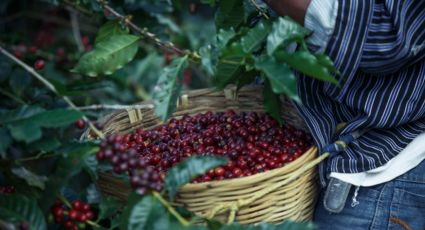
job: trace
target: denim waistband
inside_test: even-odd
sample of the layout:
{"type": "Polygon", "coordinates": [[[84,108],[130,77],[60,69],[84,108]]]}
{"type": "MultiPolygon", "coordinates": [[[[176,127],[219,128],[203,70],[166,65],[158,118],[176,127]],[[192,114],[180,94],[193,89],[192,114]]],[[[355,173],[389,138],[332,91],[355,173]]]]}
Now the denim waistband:
{"type": "Polygon", "coordinates": [[[425,161],[424,159],[421,163],[406,173],[395,179],[401,181],[405,181],[421,183],[425,183],[425,161]]]}

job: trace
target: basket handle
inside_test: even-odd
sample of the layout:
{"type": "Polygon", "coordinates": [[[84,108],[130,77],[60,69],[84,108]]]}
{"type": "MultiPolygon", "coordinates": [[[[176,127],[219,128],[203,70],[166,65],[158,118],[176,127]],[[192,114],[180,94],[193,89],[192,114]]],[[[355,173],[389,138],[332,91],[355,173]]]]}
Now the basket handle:
{"type": "Polygon", "coordinates": [[[328,157],[330,153],[325,153],[314,160],[305,165],[298,171],[290,176],[286,179],[272,185],[256,193],[251,197],[247,199],[241,199],[237,201],[231,202],[224,202],[217,205],[212,209],[205,214],[207,218],[211,219],[218,214],[225,213],[223,212],[229,211],[228,224],[233,223],[235,219],[237,211],[241,208],[253,202],[258,199],[262,198],[262,197],[291,182],[303,174],[310,169],[314,167],[328,157]]]}

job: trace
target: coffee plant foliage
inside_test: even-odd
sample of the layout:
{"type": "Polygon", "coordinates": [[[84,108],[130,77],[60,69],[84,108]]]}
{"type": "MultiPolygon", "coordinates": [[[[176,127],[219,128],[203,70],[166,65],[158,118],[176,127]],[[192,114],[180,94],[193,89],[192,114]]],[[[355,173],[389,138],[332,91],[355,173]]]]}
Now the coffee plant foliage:
{"type": "MultiPolygon", "coordinates": [[[[134,192],[125,203],[100,194],[96,186],[99,171],[110,170],[110,165],[97,162],[95,155],[99,148],[100,140],[88,140],[80,137],[89,126],[87,121],[92,121],[92,127],[102,127],[101,118],[111,111],[103,105],[127,105],[152,99],[158,116],[165,121],[175,110],[176,102],[182,90],[210,87],[222,89],[230,85],[241,87],[252,84],[264,84],[265,111],[280,122],[280,95],[285,95],[299,104],[296,85],[297,77],[301,74],[338,85],[334,77],[338,72],[326,55],[310,52],[304,39],[311,33],[289,18],[277,17],[259,1],[239,0],[203,0],[199,1],[155,0],[53,0],[42,1],[6,0],[0,2],[0,47],[5,51],[0,54],[0,178],[0,229],[58,229],[62,226],[54,222],[64,210],[71,210],[75,201],[84,201],[95,214],[92,219],[81,221],[74,227],[82,229],[220,229],[224,230],[243,229],[313,229],[313,225],[287,222],[278,225],[264,224],[253,226],[242,226],[236,223],[229,225],[206,219],[207,225],[182,224],[168,209],[166,198],[172,199],[179,187],[206,171],[226,162],[222,158],[202,157],[191,158],[172,169],[173,173],[165,178],[165,192],[141,196],[134,192]],[[30,67],[26,69],[4,53],[9,52],[30,67]],[[105,4],[123,17],[119,17],[105,8],[105,4]],[[42,82],[34,73],[43,77],[42,82]],[[95,109],[90,105],[100,105],[95,109]],[[259,4],[259,10],[253,3],[259,4]],[[76,107],[70,106],[70,100],[76,107]]],[[[203,219],[183,209],[176,209],[179,214],[194,221],[203,219]]],[[[128,182],[128,176],[116,176],[121,180],[128,182]]]]}

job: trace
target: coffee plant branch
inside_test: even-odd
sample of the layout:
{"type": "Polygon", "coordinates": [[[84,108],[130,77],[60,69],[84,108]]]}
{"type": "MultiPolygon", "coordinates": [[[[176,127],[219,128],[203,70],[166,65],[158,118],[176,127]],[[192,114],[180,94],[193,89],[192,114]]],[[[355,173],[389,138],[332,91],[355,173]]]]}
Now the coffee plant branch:
{"type": "Polygon", "coordinates": [[[265,19],[269,19],[269,16],[265,13],[267,12],[264,12],[261,8],[256,2],[256,0],[250,0],[251,3],[255,6],[257,10],[265,19]]]}
{"type": "Polygon", "coordinates": [[[26,103],[21,99],[17,97],[11,93],[1,88],[0,89],[0,94],[2,94],[6,96],[20,104],[25,105],[26,103]]]}
{"type": "Polygon", "coordinates": [[[189,226],[190,224],[190,222],[185,219],[171,206],[169,202],[164,199],[158,192],[152,192],[153,196],[165,207],[166,207],[169,212],[184,226],[189,226]]]}
{"type": "MultiPolygon", "coordinates": [[[[53,84],[52,84],[45,78],[34,70],[34,69],[23,62],[10,53],[1,46],[0,47],[0,53],[1,53],[19,65],[36,78],[40,81],[50,90],[54,93],[59,96],[73,109],[77,111],[81,112],[75,104],[66,96],[61,96],[53,84]]],[[[84,115],[83,116],[83,120],[88,123],[90,128],[98,137],[103,139],[105,137],[103,133],[95,127],[93,123],[84,115]]]]}
{"type": "Polygon", "coordinates": [[[59,155],[56,153],[46,154],[40,153],[34,156],[24,158],[16,159],[17,164],[18,163],[30,161],[33,161],[46,158],[55,157],[59,155]]]}
{"type": "Polygon", "coordinates": [[[152,41],[158,46],[165,49],[169,50],[181,56],[188,55],[191,60],[195,61],[199,61],[201,57],[195,52],[193,52],[189,50],[183,50],[177,47],[171,42],[166,42],[162,41],[154,34],[150,32],[149,32],[147,28],[141,28],[135,24],[131,21],[132,17],[131,15],[126,16],[122,15],[119,13],[114,9],[108,5],[106,1],[102,0],[97,0],[97,2],[101,5],[104,10],[113,15],[124,22],[125,26],[126,25],[144,37],[152,41]]]}

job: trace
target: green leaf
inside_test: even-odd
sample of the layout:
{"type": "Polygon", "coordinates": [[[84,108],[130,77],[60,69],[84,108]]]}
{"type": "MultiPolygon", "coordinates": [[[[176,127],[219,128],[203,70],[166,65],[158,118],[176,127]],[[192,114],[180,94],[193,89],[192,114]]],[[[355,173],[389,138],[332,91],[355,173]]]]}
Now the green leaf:
{"type": "Polygon", "coordinates": [[[246,35],[241,38],[241,42],[244,52],[249,53],[258,50],[263,42],[267,37],[271,29],[271,25],[268,23],[259,22],[254,28],[250,29],[246,35]]]}
{"type": "Polygon", "coordinates": [[[204,4],[208,4],[210,7],[214,7],[216,3],[216,0],[200,0],[200,2],[204,4]]]}
{"type": "Polygon", "coordinates": [[[222,54],[220,57],[218,64],[216,68],[216,72],[212,80],[213,85],[219,89],[225,88],[228,84],[235,83],[240,75],[244,71],[243,65],[245,62],[245,60],[249,55],[244,52],[240,43],[233,43],[232,45],[222,50],[222,54]]]}
{"type": "Polygon", "coordinates": [[[258,225],[258,230],[279,230],[283,229],[288,230],[312,230],[316,229],[316,227],[313,223],[309,222],[296,222],[287,220],[282,223],[278,224],[273,224],[263,223],[258,225]]]}
{"type": "Polygon", "coordinates": [[[205,221],[207,225],[209,230],[218,230],[222,228],[223,227],[223,223],[220,222],[216,220],[212,219],[205,219],[205,221]]]}
{"type": "Polygon", "coordinates": [[[30,87],[32,81],[32,77],[29,74],[29,73],[24,70],[20,68],[19,69],[15,69],[11,74],[9,78],[9,85],[13,92],[19,96],[21,96],[25,90],[29,87],[30,87]]]}
{"type": "Polygon", "coordinates": [[[19,167],[11,169],[12,173],[16,175],[18,177],[25,180],[26,181],[28,185],[32,186],[37,187],[43,190],[45,189],[45,182],[47,181],[47,177],[45,176],[40,176],[30,171],[23,167],[19,167]]]}
{"type": "Polygon", "coordinates": [[[154,225],[159,224],[163,225],[163,229],[168,229],[168,220],[163,217],[167,217],[168,212],[166,212],[162,205],[156,200],[153,196],[147,195],[143,197],[134,193],[129,196],[127,207],[124,210],[121,225],[121,229],[136,230],[141,230],[145,229],[148,230],[159,229],[154,225]]]}
{"type": "Polygon", "coordinates": [[[10,60],[4,56],[1,56],[0,59],[0,82],[2,82],[8,79],[12,71],[12,67],[11,60],[10,60]]]}
{"type": "Polygon", "coordinates": [[[21,195],[0,195],[0,219],[16,223],[16,222],[27,221],[30,228],[36,230],[43,229],[47,229],[47,228],[44,216],[37,204],[35,200],[21,195]]]}
{"type": "Polygon", "coordinates": [[[257,226],[249,225],[242,225],[235,223],[228,225],[224,225],[219,229],[222,230],[243,230],[241,229],[246,230],[258,230],[258,227],[257,226]]]}
{"type": "Polygon", "coordinates": [[[260,73],[256,71],[250,71],[248,72],[247,72],[238,78],[236,84],[237,86],[237,90],[241,89],[244,86],[255,82],[256,77],[260,75],[260,73]]]}
{"type": "Polygon", "coordinates": [[[44,212],[47,212],[53,203],[55,199],[61,188],[67,184],[70,178],[71,178],[80,172],[83,168],[85,159],[93,155],[97,152],[99,147],[91,143],[73,143],[57,151],[64,152],[64,156],[56,164],[56,169],[52,175],[49,178],[46,184],[46,188],[44,192],[43,191],[43,196],[40,202],[41,207],[44,212]]]}
{"type": "Polygon", "coordinates": [[[103,198],[99,206],[100,211],[98,216],[98,220],[102,220],[103,219],[108,218],[118,212],[123,205],[120,201],[113,197],[108,197],[110,196],[103,198]]]}
{"type": "Polygon", "coordinates": [[[265,79],[264,84],[263,92],[264,104],[265,111],[272,116],[275,120],[279,122],[280,125],[282,125],[281,108],[281,102],[279,94],[274,93],[271,86],[269,79],[265,79]]]}
{"type": "Polygon", "coordinates": [[[224,49],[228,44],[230,40],[236,36],[236,34],[233,28],[227,29],[229,30],[220,29],[216,36],[216,40],[210,45],[205,46],[199,49],[201,50],[199,50],[201,57],[201,62],[203,67],[207,72],[208,74],[213,75],[216,73],[216,67],[218,62],[218,58],[222,49],[224,49]]]}
{"type": "Polygon", "coordinates": [[[57,138],[53,137],[52,138],[44,137],[44,138],[38,141],[31,144],[31,149],[36,151],[47,152],[51,151],[61,146],[61,144],[57,138]]]}
{"type": "Polygon", "coordinates": [[[328,71],[339,74],[339,73],[335,66],[334,67],[334,63],[330,58],[330,57],[325,54],[316,54],[314,55],[319,63],[319,64],[328,69],[328,71]]]}
{"type": "Polygon", "coordinates": [[[267,40],[267,54],[272,55],[277,48],[282,45],[284,47],[295,41],[299,42],[303,41],[304,37],[310,34],[310,31],[304,28],[300,25],[288,17],[283,18],[279,18],[273,23],[272,32],[268,35],[267,40]]]}
{"type": "Polygon", "coordinates": [[[119,20],[110,20],[100,27],[100,28],[95,39],[95,43],[97,46],[97,44],[106,40],[110,37],[117,35],[124,35],[129,34],[129,29],[123,26],[122,25],[119,20]]]}
{"type": "Polygon", "coordinates": [[[63,126],[68,125],[73,122],[81,118],[84,115],[82,113],[74,110],[58,109],[46,111],[38,107],[31,107],[25,106],[15,110],[5,111],[0,114],[0,123],[6,123],[9,130],[14,139],[20,141],[24,141],[28,143],[37,140],[42,137],[42,132],[41,127],[54,128],[63,126]]]}
{"type": "Polygon", "coordinates": [[[182,87],[183,73],[184,69],[187,67],[188,57],[184,55],[184,57],[174,59],[172,63],[164,69],[162,73],[159,77],[157,84],[154,89],[153,95],[152,97],[154,102],[155,108],[155,112],[158,117],[164,121],[175,111],[176,107],[177,100],[180,93],[182,87]]]}
{"type": "Polygon", "coordinates": [[[0,155],[2,158],[6,158],[6,151],[12,142],[12,139],[7,129],[2,127],[0,127],[0,155]]]}
{"type": "Polygon", "coordinates": [[[118,213],[109,219],[110,221],[110,228],[108,229],[119,229],[119,225],[120,226],[122,222],[122,218],[123,214],[122,213],[118,213]]]}
{"type": "Polygon", "coordinates": [[[93,50],[88,53],[84,54],[80,59],[76,66],[70,71],[94,77],[100,74],[110,75],[122,67],[133,59],[136,54],[138,50],[138,40],[141,39],[137,36],[131,35],[115,35],[98,43],[93,50]]]}
{"type": "Polygon", "coordinates": [[[194,178],[205,173],[207,171],[218,166],[226,164],[228,160],[224,158],[220,157],[204,156],[193,156],[180,163],[168,171],[165,178],[164,187],[168,193],[170,200],[173,200],[175,195],[180,187],[190,182],[194,178]]]}
{"type": "Polygon", "coordinates": [[[40,139],[42,135],[42,131],[40,127],[36,124],[35,123],[31,123],[29,120],[25,120],[18,123],[17,122],[12,124],[6,125],[9,130],[11,134],[14,139],[20,141],[24,141],[27,143],[33,142],[34,141],[40,139]]]}
{"type": "Polygon", "coordinates": [[[28,118],[45,111],[43,108],[36,106],[28,106],[26,105],[21,107],[14,110],[5,110],[0,112],[0,124],[8,123],[17,121],[22,120],[28,118]]]}
{"type": "Polygon", "coordinates": [[[68,125],[76,121],[81,118],[82,118],[83,114],[80,112],[75,110],[61,109],[53,109],[55,110],[46,111],[42,113],[40,113],[30,118],[31,122],[36,124],[41,127],[52,128],[60,127],[68,125]]]}
{"type": "Polygon", "coordinates": [[[284,93],[292,99],[296,101],[300,101],[300,100],[297,94],[297,88],[296,77],[288,66],[284,63],[280,63],[276,61],[273,57],[267,57],[269,56],[259,59],[257,59],[255,65],[257,69],[264,72],[266,77],[270,80],[271,87],[274,93],[279,94],[284,93]]]}
{"type": "Polygon", "coordinates": [[[217,32],[216,41],[216,45],[219,50],[224,49],[222,48],[226,47],[230,40],[236,36],[236,33],[233,28],[230,28],[226,30],[222,29],[220,29],[218,33],[217,32]]]}
{"type": "Polygon", "coordinates": [[[218,9],[216,13],[215,18],[216,28],[222,28],[227,29],[231,27],[235,28],[239,26],[243,21],[244,23],[244,15],[245,17],[243,1],[241,0],[226,0],[224,1],[219,1],[218,4],[218,9]]]}
{"type": "MultiPolygon", "coordinates": [[[[291,67],[309,76],[323,81],[327,81],[338,85],[338,81],[334,78],[329,70],[329,66],[323,66],[319,61],[314,55],[307,51],[297,51],[293,53],[288,53],[284,51],[280,51],[275,54],[277,60],[288,63],[287,64],[291,67]]],[[[322,61],[323,63],[323,58],[322,61]]]]}
{"type": "Polygon", "coordinates": [[[98,173],[97,175],[98,167],[98,162],[95,155],[93,155],[86,157],[84,160],[84,169],[90,176],[93,181],[96,181],[98,178],[98,173]]]}
{"type": "Polygon", "coordinates": [[[217,64],[218,58],[218,50],[213,47],[209,46],[205,46],[205,47],[200,48],[199,52],[201,56],[201,60],[202,66],[208,74],[213,75],[214,75],[215,71],[217,70],[215,69],[217,64]]]}

